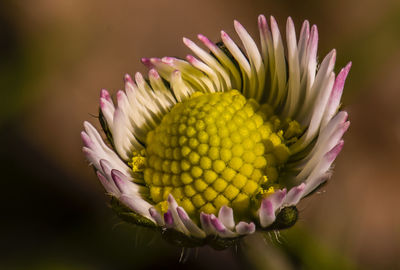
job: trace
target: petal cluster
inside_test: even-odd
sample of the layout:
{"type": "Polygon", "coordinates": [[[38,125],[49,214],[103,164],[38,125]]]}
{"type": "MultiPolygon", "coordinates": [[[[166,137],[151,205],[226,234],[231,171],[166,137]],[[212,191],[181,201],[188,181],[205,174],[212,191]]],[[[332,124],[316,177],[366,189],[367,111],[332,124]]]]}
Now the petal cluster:
{"type": "Polygon", "coordinates": [[[100,108],[103,127],[112,146],[107,146],[99,134],[91,124],[85,122],[85,131],[81,133],[84,144],[83,150],[87,158],[96,169],[98,176],[106,191],[145,219],[163,229],[173,229],[189,237],[204,239],[211,235],[223,238],[233,238],[252,233],[257,229],[268,229],[273,225],[282,209],[295,205],[303,198],[329,179],[331,165],[343,147],[343,135],[349,127],[346,111],[339,111],[340,101],[346,78],[351,66],[351,62],[335,76],[334,70],[336,51],[332,50],[322,61],[318,68],[317,56],[318,38],[317,27],[304,21],[298,39],[292,19],[288,18],[286,26],[286,51],[276,20],[271,16],[269,26],[266,18],[262,14],[258,19],[258,24],[260,44],[258,45],[241,24],[235,20],[234,27],[243,47],[237,45],[226,32],[221,32],[222,43],[215,44],[202,34],[197,37],[206,49],[184,37],[183,42],[194,53],[186,56],[186,60],[171,57],[157,58],[143,58],[142,62],[149,68],[148,81],[138,72],[132,79],[129,75],[125,75],[125,91],[117,91],[115,104],[106,90],[101,90],[100,101],[100,108]],[[171,194],[168,198],[168,210],[164,213],[158,212],[146,197],[145,184],[140,174],[134,174],[128,165],[133,153],[139,153],[145,149],[146,135],[158,126],[165,115],[177,104],[187,99],[196,92],[211,93],[228,91],[236,88],[248,99],[254,99],[260,104],[269,104],[281,119],[292,119],[300,123],[304,130],[303,134],[289,147],[291,155],[285,167],[285,179],[280,180],[286,188],[279,189],[262,200],[256,215],[258,219],[254,221],[237,221],[234,212],[230,207],[222,206],[217,215],[201,213],[198,222],[193,221],[183,208],[179,206],[171,194]]]}

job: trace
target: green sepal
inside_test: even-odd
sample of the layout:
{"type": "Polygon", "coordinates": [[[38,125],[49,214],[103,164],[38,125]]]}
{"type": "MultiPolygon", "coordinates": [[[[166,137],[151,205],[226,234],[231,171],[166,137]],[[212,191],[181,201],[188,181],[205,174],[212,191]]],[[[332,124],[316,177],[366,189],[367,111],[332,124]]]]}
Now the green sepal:
{"type": "Polygon", "coordinates": [[[231,247],[236,245],[243,236],[236,237],[232,238],[223,238],[216,236],[210,236],[206,238],[206,243],[212,247],[216,250],[223,250],[231,247]]]}
{"type": "Polygon", "coordinates": [[[116,198],[112,196],[110,202],[110,206],[116,213],[120,218],[126,222],[136,225],[152,228],[158,228],[158,226],[152,221],[138,214],[123,204],[116,198]]]}
{"type": "Polygon", "coordinates": [[[163,239],[172,244],[179,247],[186,248],[191,248],[198,247],[206,245],[210,246],[216,250],[223,250],[231,247],[237,244],[238,242],[243,236],[236,237],[232,238],[222,238],[218,236],[207,236],[205,239],[195,238],[187,235],[174,229],[168,229],[164,228],[161,232],[163,239]]]}
{"type": "Polygon", "coordinates": [[[172,244],[179,247],[183,247],[192,248],[201,246],[205,245],[205,239],[201,239],[187,236],[187,235],[174,229],[171,229],[163,228],[161,232],[163,239],[172,244]]]}
{"type": "Polygon", "coordinates": [[[106,135],[107,139],[115,150],[114,143],[111,131],[108,126],[104,116],[100,108],[99,109],[99,121],[103,130],[106,135]]]}
{"type": "Polygon", "coordinates": [[[294,206],[289,206],[282,209],[281,209],[279,213],[277,214],[276,219],[273,224],[272,224],[265,229],[263,229],[267,231],[272,230],[279,230],[286,229],[291,227],[297,222],[298,218],[298,211],[296,207],[294,206]]]}
{"type": "Polygon", "coordinates": [[[289,207],[285,207],[282,209],[280,211],[277,215],[275,221],[269,226],[260,230],[264,231],[268,231],[279,230],[287,229],[293,226],[297,222],[298,218],[298,211],[296,207],[294,206],[287,206],[289,207]]]}

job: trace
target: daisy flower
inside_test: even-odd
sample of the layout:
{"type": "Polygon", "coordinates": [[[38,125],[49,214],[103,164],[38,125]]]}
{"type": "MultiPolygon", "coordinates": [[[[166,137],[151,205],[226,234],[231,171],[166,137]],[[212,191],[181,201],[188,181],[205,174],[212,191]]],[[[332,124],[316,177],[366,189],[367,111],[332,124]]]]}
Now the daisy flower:
{"type": "Polygon", "coordinates": [[[346,77],[350,68],[351,62],[335,76],[334,70],[336,51],[332,50],[318,67],[317,57],[318,35],[317,27],[304,21],[298,39],[292,19],[288,18],[286,26],[286,49],[275,19],[271,16],[269,25],[263,15],[258,17],[259,45],[238,21],[233,24],[242,46],[237,45],[225,31],[221,32],[221,42],[215,43],[202,35],[197,35],[202,47],[185,37],[182,42],[193,52],[182,59],[171,57],[141,59],[149,69],[147,79],[137,72],[133,78],[125,74],[125,91],[118,91],[114,102],[107,90],[102,90],[100,96],[100,121],[107,139],[107,143],[90,123],[84,122],[85,130],[81,134],[84,145],[83,150],[89,162],[93,165],[102,184],[112,199],[112,205],[120,216],[134,223],[159,230],[167,240],[184,247],[198,246],[208,244],[216,248],[226,248],[242,237],[257,231],[280,230],[294,225],[298,216],[296,206],[302,199],[316,190],[329,179],[333,162],[343,147],[342,137],[349,126],[346,111],[339,111],[340,101],[346,77]]]}

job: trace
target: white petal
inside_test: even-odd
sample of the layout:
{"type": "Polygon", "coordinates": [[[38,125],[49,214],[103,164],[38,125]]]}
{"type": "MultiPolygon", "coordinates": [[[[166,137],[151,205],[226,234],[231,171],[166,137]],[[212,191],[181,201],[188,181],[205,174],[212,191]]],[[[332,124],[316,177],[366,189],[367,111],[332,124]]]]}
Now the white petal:
{"type": "Polygon", "coordinates": [[[231,74],[233,79],[232,82],[232,88],[235,89],[240,89],[241,85],[241,77],[239,72],[234,64],[231,60],[217,45],[213,43],[206,37],[202,35],[198,35],[198,39],[213,53],[225,68],[225,69],[229,70],[231,74]]]}
{"type": "Polygon", "coordinates": [[[325,176],[336,157],[339,153],[341,150],[343,146],[344,141],[341,141],[327,153],[324,156],[313,170],[308,178],[305,180],[306,188],[304,192],[304,196],[305,196],[314,189],[321,183],[321,178],[325,177],[325,176]]]}
{"type": "Polygon", "coordinates": [[[271,105],[273,100],[277,95],[277,90],[278,92],[277,86],[278,86],[276,77],[275,56],[274,48],[272,39],[272,35],[267,23],[267,21],[264,15],[260,15],[258,18],[258,26],[260,34],[261,46],[262,56],[264,61],[265,69],[269,71],[265,74],[269,75],[266,80],[270,79],[269,80],[270,85],[266,87],[269,88],[268,94],[265,96],[271,105]]]}
{"type": "Polygon", "coordinates": [[[234,217],[232,208],[226,206],[222,206],[219,211],[218,218],[228,229],[233,230],[235,225],[234,217]]]}
{"type": "Polygon", "coordinates": [[[205,232],[198,227],[190,218],[187,214],[185,210],[181,207],[177,207],[177,211],[180,218],[183,223],[188,231],[189,231],[191,235],[197,238],[205,238],[206,236],[205,232]]]}
{"type": "Polygon", "coordinates": [[[154,222],[156,222],[150,214],[149,209],[153,206],[147,202],[148,201],[143,200],[139,194],[139,186],[130,181],[132,179],[119,171],[115,169],[111,171],[112,180],[113,179],[115,184],[121,193],[119,197],[116,198],[131,209],[135,212],[145,217],[154,222]]]}
{"type": "Polygon", "coordinates": [[[149,208],[149,213],[155,221],[159,226],[164,226],[165,224],[163,219],[158,211],[153,207],[149,208]]]}
{"type": "Polygon", "coordinates": [[[300,200],[303,196],[304,192],[305,192],[306,184],[302,183],[301,184],[290,189],[286,197],[285,198],[283,205],[291,206],[292,205],[296,205],[300,200]]]}
{"type": "Polygon", "coordinates": [[[229,36],[228,34],[223,31],[221,31],[221,38],[223,42],[232,55],[238,63],[241,71],[243,82],[243,84],[241,89],[244,95],[245,96],[250,98],[255,93],[253,93],[255,88],[254,81],[251,81],[252,75],[250,64],[240,49],[235,43],[229,36]]]}
{"type": "Polygon", "coordinates": [[[259,102],[263,93],[265,82],[265,68],[260,54],[256,44],[254,41],[242,25],[237,21],[234,22],[235,29],[241,40],[244,46],[248,56],[251,65],[251,69],[250,86],[252,86],[253,81],[257,82],[252,90],[250,97],[254,98],[259,102]]]}
{"type": "Polygon", "coordinates": [[[229,229],[213,214],[210,215],[210,220],[211,224],[214,228],[219,236],[223,238],[230,238],[237,237],[237,233],[236,233],[229,229]]]}
{"type": "Polygon", "coordinates": [[[249,223],[241,221],[241,222],[238,223],[235,228],[237,233],[241,235],[246,235],[254,233],[256,228],[255,224],[252,222],[249,223]]]}
{"type": "Polygon", "coordinates": [[[299,59],[300,63],[302,63],[304,58],[305,58],[307,45],[310,35],[310,30],[309,23],[306,19],[303,23],[300,33],[298,44],[298,49],[299,59]]]}
{"type": "Polygon", "coordinates": [[[200,214],[200,220],[202,229],[206,232],[207,235],[211,235],[216,234],[216,230],[214,228],[211,223],[211,219],[209,214],[206,214],[202,212],[200,214]]]}
{"type": "Polygon", "coordinates": [[[198,69],[193,66],[186,61],[172,57],[163,57],[161,61],[171,66],[175,70],[179,70],[181,73],[184,80],[193,86],[194,89],[201,92],[210,92],[209,87],[213,83],[211,83],[209,78],[202,72],[198,69]]]}
{"type": "Polygon", "coordinates": [[[298,51],[297,46],[296,35],[294,25],[292,19],[289,17],[287,21],[287,26],[286,30],[288,51],[288,64],[289,70],[288,89],[288,93],[285,105],[283,112],[284,118],[292,118],[294,114],[297,110],[299,105],[300,93],[300,72],[298,51]]]}
{"type": "Polygon", "coordinates": [[[273,80],[275,79],[277,84],[277,92],[276,96],[273,101],[269,103],[274,105],[275,108],[281,104],[283,98],[286,94],[287,91],[286,86],[286,63],[284,53],[284,49],[282,40],[278,26],[274,17],[272,15],[270,21],[272,37],[274,53],[275,66],[275,70],[276,74],[273,80]]]}
{"type": "Polygon", "coordinates": [[[275,212],[283,205],[285,197],[286,197],[286,189],[282,189],[284,190],[278,190],[274,193],[265,198],[262,202],[259,210],[258,211],[259,213],[260,223],[262,227],[266,227],[272,224],[275,220],[276,216],[275,217],[275,212]]]}
{"type": "MultiPolygon", "coordinates": [[[[318,96],[320,96],[321,92],[326,84],[327,81],[330,80],[331,74],[332,74],[336,58],[336,50],[332,50],[324,59],[321,64],[321,66],[317,73],[314,81],[311,87],[306,95],[302,109],[299,113],[299,120],[301,124],[305,126],[309,125],[313,114],[313,110],[318,104],[318,96]]],[[[310,68],[313,68],[313,62],[310,58],[311,64],[310,68]]],[[[315,74],[309,74],[309,76],[315,76],[315,74]]]]}
{"type": "Polygon", "coordinates": [[[91,162],[95,165],[98,170],[101,170],[100,161],[101,159],[105,159],[111,163],[113,168],[117,169],[123,172],[129,172],[130,170],[128,166],[117,156],[115,152],[110,149],[103,141],[96,129],[88,122],[84,122],[85,132],[82,132],[82,138],[86,146],[86,151],[84,146],[84,152],[88,154],[87,156],[91,158],[91,162]]]}
{"type": "Polygon", "coordinates": [[[169,194],[168,199],[168,210],[171,214],[174,222],[174,228],[179,231],[187,235],[191,235],[190,234],[188,230],[183,223],[177,212],[178,205],[174,198],[171,194],[169,194]]]}
{"type": "Polygon", "coordinates": [[[266,227],[270,225],[274,222],[276,217],[275,214],[272,201],[267,199],[264,199],[261,204],[261,206],[259,210],[259,213],[260,225],[265,228],[266,227]]]}
{"type": "Polygon", "coordinates": [[[310,103],[313,97],[312,92],[312,88],[315,78],[316,74],[317,62],[318,34],[317,26],[313,25],[311,29],[310,37],[309,37],[306,48],[301,60],[300,64],[301,78],[302,100],[304,100],[304,103],[301,108],[295,119],[300,122],[306,122],[306,114],[310,103]]]}
{"type": "Polygon", "coordinates": [[[346,78],[350,70],[351,66],[351,61],[350,63],[346,65],[346,67],[342,69],[336,78],[333,87],[332,92],[327,105],[323,118],[321,122],[321,128],[324,128],[336,113],[340,104],[340,102],[346,78]]]}
{"type": "Polygon", "coordinates": [[[96,172],[96,173],[99,179],[106,191],[106,192],[115,197],[119,197],[121,194],[117,187],[115,186],[114,182],[110,181],[99,171],[96,172]]]}
{"type": "Polygon", "coordinates": [[[333,148],[341,139],[343,135],[347,130],[349,126],[350,122],[346,122],[338,123],[334,128],[332,134],[328,128],[327,132],[322,132],[323,134],[319,136],[318,140],[311,152],[306,158],[301,167],[297,167],[303,169],[295,178],[300,181],[308,176],[312,170],[325,154],[333,148]]]}
{"type": "Polygon", "coordinates": [[[188,84],[184,82],[181,76],[181,72],[177,70],[176,70],[172,73],[171,78],[171,88],[172,88],[176,98],[180,102],[188,98],[194,91],[188,84]]]}
{"type": "Polygon", "coordinates": [[[290,147],[291,153],[296,153],[306,148],[309,143],[315,138],[318,133],[320,129],[320,125],[329,97],[331,93],[335,77],[333,72],[331,72],[329,78],[324,81],[323,85],[321,85],[319,94],[315,102],[311,116],[311,120],[305,133],[297,142],[290,147]]]}
{"type": "Polygon", "coordinates": [[[218,62],[218,61],[207,52],[202,49],[198,46],[192,41],[186,38],[183,38],[183,41],[186,46],[190,49],[203,61],[209,66],[216,71],[218,75],[220,78],[223,88],[220,90],[225,91],[229,90],[233,87],[232,86],[229,75],[226,71],[218,62]]]}
{"type": "Polygon", "coordinates": [[[208,75],[207,76],[207,80],[204,80],[204,82],[207,86],[207,92],[211,92],[211,93],[219,91],[222,91],[223,88],[221,87],[220,80],[218,76],[214,70],[204,63],[193,56],[191,55],[187,55],[186,58],[189,63],[194,67],[208,75]]]}

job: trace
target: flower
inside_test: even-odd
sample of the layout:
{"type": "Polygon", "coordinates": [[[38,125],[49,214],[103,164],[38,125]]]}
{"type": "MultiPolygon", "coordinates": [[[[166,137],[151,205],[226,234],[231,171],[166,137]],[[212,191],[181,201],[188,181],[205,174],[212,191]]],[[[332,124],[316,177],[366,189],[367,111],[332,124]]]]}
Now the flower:
{"type": "Polygon", "coordinates": [[[271,17],[269,29],[265,16],[257,18],[260,37],[260,49],[242,25],[235,20],[234,27],[243,45],[244,51],[222,30],[221,34],[222,42],[214,43],[201,34],[197,37],[210,52],[203,49],[187,38],[182,41],[197,56],[187,55],[186,60],[170,57],[141,59],[150,70],[147,80],[138,72],[133,80],[129,75],[125,75],[125,91],[117,91],[115,104],[106,89],[100,92],[100,121],[110,146],[106,144],[93,126],[87,122],[83,123],[86,130],[81,133],[84,145],[83,152],[96,171],[118,214],[134,223],[160,230],[165,238],[181,246],[211,245],[217,248],[227,247],[241,237],[259,230],[278,230],[292,226],[297,220],[298,212],[295,206],[300,200],[319,188],[331,175],[331,165],[343,146],[342,136],[350,125],[345,111],[338,111],[345,80],[350,68],[351,62],[335,77],[334,68],[336,51],[332,50],[317,69],[318,32],[315,25],[310,28],[309,21],[304,21],[298,41],[292,19],[288,18],[286,28],[287,55],[275,18],[271,17]]]}

